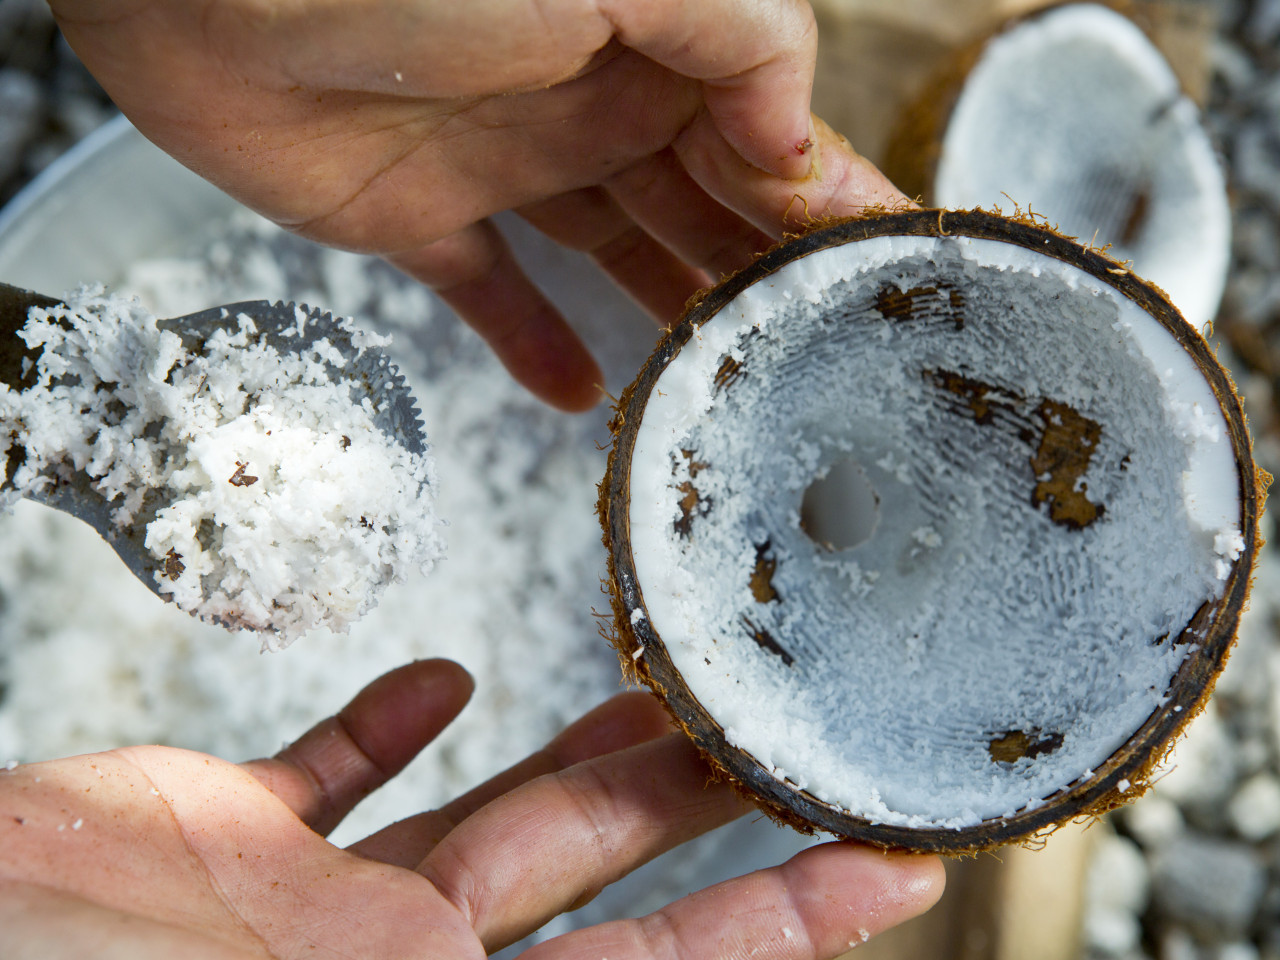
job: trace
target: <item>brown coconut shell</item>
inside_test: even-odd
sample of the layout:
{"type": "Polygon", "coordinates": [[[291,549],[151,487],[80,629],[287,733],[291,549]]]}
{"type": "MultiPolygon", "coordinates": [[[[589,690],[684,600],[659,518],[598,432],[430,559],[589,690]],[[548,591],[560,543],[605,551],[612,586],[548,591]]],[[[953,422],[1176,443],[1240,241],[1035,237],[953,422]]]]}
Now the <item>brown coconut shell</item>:
{"type": "MultiPolygon", "coordinates": [[[[621,394],[611,426],[615,437],[597,503],[608,560],[614,630],[610,636],[627,676],[650,687],[703,754],[714,771],[773,818],[808,833],[817,830],[887,848],[961,855],[1033,838],[1072,820],[1096,816],[1131,801],[1145,790],[1155,769],[1191,719],[1202,709],[1228,656],[1248,594],[1252,567],[1260,545],[1259,522],[1269,476],[1255,466],[1241,401],[1230,378],[1202,336],[1186,322],[1159,289],[1132,274],[1125,266],[1028,218],[1013,219],[985,212],[926,209],[831,221],[778,245],[692,302],[680,322],[663,337],[633,383],[621,394]],[[666,367],[698,329],[745,289],[764,280],[789,262],[824,248],[875,237],[900,236],[941,237],[957,235],[1014,244],[1079,268],[1136,304],[1174,336],[1202,372],[1225,416],[1238,468],[1240,524],[1245,549],[1233,565],[1219,600],[1202,605],[1174,643],[1195,643],[1170,682],[1166,701],[1087,779],[1061,788],[1036,808],[963,828],[914,828],[871,822],[780,781],[749,755],[727,743],[724,730],[687,688],[649,617],[632,619],[629,611],[645,609],[643,585],[638,582],[629,526],[630,466],[646,404],[666,367]]],[[[1016,755],[1031,755],[1026,744],[1011,742],[1002,745],[1016,755]]]]}

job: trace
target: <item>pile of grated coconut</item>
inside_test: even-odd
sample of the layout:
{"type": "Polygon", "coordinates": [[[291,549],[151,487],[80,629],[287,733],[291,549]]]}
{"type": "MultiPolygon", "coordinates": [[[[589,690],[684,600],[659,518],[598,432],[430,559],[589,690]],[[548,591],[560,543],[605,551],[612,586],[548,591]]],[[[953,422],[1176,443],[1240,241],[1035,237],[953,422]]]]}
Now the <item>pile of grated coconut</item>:
{"type": "MultiPolygon", "coordinates": [[[[26,453],[0,503],[9,507],[21,496],[41,497],[56,481],[80,478],[106,502],[113,532],[145,523],[145,548],[154,564],[155,589],[182,609],[208,621],[265,632],[267,646],[284,646],[314,626],[343,630],[374,606],[382,589],[414,567],[429,567],[443,552],[434,508],[432,464],[425,452],[413,453],[377,425],[374,398],[353,402],[351,366],[375,361],[387,339],[357,332],[345,319],[333,325],[351,339],[356,356],[348,356],[326,337],[298,342],[298,350],[278,350],[244,313],[210,335],[198,352],[187,348],[178,334],[163,327],[137,300],[98,289],[83,288],[49,309],[33,308],[20,336],[37,357],[33,385],[21,390],[0,385],[0,420],[7,448],[26,453]]],[[[298,335],[308,315],[299,306],[298,335]]]]}

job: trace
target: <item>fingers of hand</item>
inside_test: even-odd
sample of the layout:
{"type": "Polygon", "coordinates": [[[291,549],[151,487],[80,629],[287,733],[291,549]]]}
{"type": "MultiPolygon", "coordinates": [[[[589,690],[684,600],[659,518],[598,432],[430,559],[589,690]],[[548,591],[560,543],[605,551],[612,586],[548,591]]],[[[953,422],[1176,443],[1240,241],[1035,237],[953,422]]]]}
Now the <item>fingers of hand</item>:
{"type": "Polygon", "coordinates": [[[672,735],[591,760],[550,776],[542,777],[485,806],[437,845],[418,868],[473,926],[490,952],[525,935],[559,913],[586,902],[605,886],[661,853],[744,813],[747,805],[725,785],[709,783],[709,772],[690,741],[681,734],[672,735]]]}
{"type": "Polygon", "coordinates": [[[809,158],[802,145],[809,136],[809,106],[817,36],[812,10],[803,0],[704,0],[694,3],[666,0],[638,4],[629,0],[602,0],[598,5],[622,42],[680,74],[705,81],[705,96],[713,119],[737,153],[759,169],[787,178],[803,177],[809,168],[809,158]]]}
{"type": "Polygon", "coordinates": [[[509,793],[518,787],[544,775],[557,774],[574,765],[636,746],[672,733],[670,717],[654,697],[646,692],[631,692],[618,695],[590,711],[551,740],[545,748],[452,802],[445,809],[455,822],[461,822],[489,803],[509,793]]]}
{"type": "Polygon", "coordinates": [[[895,855],[848,843],[833,843],[807,849],[780,866],[738,878],[690,895],[647,917],[593,926],[542,943],[521,956],[523,960],[599,960],[650,960],[654,957],[712,956],[733,960],[824,960],[844,953],[873,936],[928,909],[941,894],[944,880],[938,858],[895,855]]]}
{"type": "Polygon", "coordinates": [[[444,659],[415,662],[383,675],[364,688],[340,713],[320,723],[271,759],[252,761],[243,765],[314,830],[323,834],[333,829],[359,801],[393,777],[462,710],[474,688],[470,676],[459,666],[444,659]]]}
{"type": "Polygon", "coordinates": [[[693,180],[674,150],[666,149],[643,160],[610,179],[606,188],[633,220],[688,262],[698,265],[716,278],[742,268],[773,242],[771,237],[711,196],[693,180]]]}
{"type": "Polygon", "coordinates": [[[556,242],[585,252],[662,324],[670,325],[681,317],[690,295],[750,263],[753,258],[772,244],[773,238],[713,198],[692,179],[673,150],[665,149],[642,159],[607,180],[603,187],[579,190],[522,208],[519,213],[556,242]]]}
{"type": "Polygon", "coordinates": [[[417,250],[388,257],[396,266],[430,286],[485,340],[514,378],[538,397],[565,411],[583,411],[595,405],[601,397],[602,373],[583,343],[557,310],[523,272],[500,233],[489,221],[481,221],[417,250]]]}
{"type": "Polygon", "coordinates": [[[706,194],[687,174],[672,151],[666,149],[635,164],[600,187],[579,190],[521,208],[520,214],[555,242],[585,252],[663,326],[679,320],[690,297],[723,275],[739,269],[772,243],[771,238],[706,194]]]}
{"type": "Polygon", "coordinates": [[[426,812],[395,823],[350,847],[351,851],[369,858],[412,869],[456,826],[485,805],[537,777],[558,772],[572,765],[644,742],[670,732],[669,718],[656,700],[647,693],[625,693],[612,698],[583,716],[550,741],[546,747],[438,810],[426,812]]]}
{"type": "Polygon", "coordinates": [[[693,178],[712,196],[776,239],[786,230],[800,230],[819,218],[859,215],[869,206],[904,207],[913,205],[875,166],[854,151],[848,141],[815,116],[814,125],[813,169],[801,180],[781,180],[749,167],[710,128],[711,118],[704,116],[697,119],[672,145],[693,178]]]}
{"type": "Polygon", "coordinates": [[[610,278],[661,325],[669,325],[678,320],[689,297],[710,283],[710,279],[703,271],[683,260],[644,230],[600,186],[574,191],[520,208],[518,212],[536,228],[558,244],[586,253],[610,278]]]}

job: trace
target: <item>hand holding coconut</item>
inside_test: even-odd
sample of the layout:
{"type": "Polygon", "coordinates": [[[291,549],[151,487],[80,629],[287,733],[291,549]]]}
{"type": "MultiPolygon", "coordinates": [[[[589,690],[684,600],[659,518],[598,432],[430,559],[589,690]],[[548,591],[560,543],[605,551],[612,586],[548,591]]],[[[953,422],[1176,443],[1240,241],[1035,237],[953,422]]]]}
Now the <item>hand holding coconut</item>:
{"type": "MultiPolygon", "coordinates": [[[[483,956],[517,939],[657,854],[742,813],[745,807],[726,786],[706,788],[707,771],[684,736],[672,733],[652,699],[633,693],[613,699],[568,728],[540,752],[443,808],[401,821],[344,850],[322,839],[359,800],[395,774],[461,710],[471,691],[470,678],[455,664],[436,660],[404,666],[374,681],[335,717],[323,722],[275,758],[236,766],[205,755],[163,747],[140,747],[0,770],[1,841],[0,914],[8,945],[38,947],[41,957],[103,956],[232,958],[301,956],[461,958],[483,956]]],[[[687,897],[648,917],[585,928],[545,942],[523,954],[529,958],[644,958],[672,954],[690,958],[752,955],[763,960],[804,960],[835,955],[927,907],[942,890],[939,863],[836,843],[809,849],[787,863],[687,897]]]]}
{"type": "Polygon", "coordinates": [[[520,269],[487,217],[514,208],[556,241],[586,251],[662,323],[674,322],[688,296],[721,274],[740,268],[803,213],[843,215],[902,197],[883,176],[808,112],[817,34],[808,5],[794,0],[580,4],[569,1],[462,4],[417,0],[276,4],[236,0],[211,5],[55,0],[52,5],[68,41],[141,131],[188,166],[276,222],[321,242],[382,255],[434,288],[485,337],[514,375],[537,395],[565,409],[585,409],[599,399],[597,366],[574,333],[520,269]]]}

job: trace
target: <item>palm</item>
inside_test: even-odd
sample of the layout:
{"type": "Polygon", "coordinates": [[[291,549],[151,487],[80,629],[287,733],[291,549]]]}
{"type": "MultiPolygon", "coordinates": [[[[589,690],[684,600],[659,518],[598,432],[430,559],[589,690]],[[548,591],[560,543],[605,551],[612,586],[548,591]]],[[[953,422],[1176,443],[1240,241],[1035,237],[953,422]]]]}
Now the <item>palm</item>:
{"type": "Polygon", "coordinates": [[[902,195],[820,123],[811,132],[808,111],[814,44],[812,15],[800,0],[588,4],[577,0],[511,0],[473,5],[429,0],[304,0],[288,5],[228,0],[217,3],[54,0],[68,39],[142,131],[193,169],[272,219],[315,240],[387,257],[440,292],[492,345],[515,375],[545,399],[574,410],[594,403],[599,373],[575,336],[521,272],[486,217],[514,208],[559,242],[587,251],[663,324],[674,320],[689,295],[718,275],[741,267],[803,214],[854,214],[869,202],[897,203],[902,195]],[[817,151],[805,152],[812,132],[817,151]]]}
{"type": "MultiPolygon", "coordinates": [[[[394,774],[462,708],[470,683],[455,665],[427,660],[376,680],[336,717],[321,724],[276,758],[238,766],[204,755],[165,747],[140,747],[22,767],[0,775],[0,923],[6,931],[6,956],[167,958],[350,957],[478,958],[528,933],[655,855],[741,813],[741,803],[727,787],[706,787],[707,772],[683,735],[666,733],[666,721],[647,695],[625,695],[597,708],[533,756],[445,807],[398,822],[344,851],[321,837],[364,795],[394,774]]],[[[592,927],[540,944],[527,958],[645,958],[670,952],[692,957],[723,955],[728,938],[766,960],[797,960],[836,955],[863,932],[880,930],[923,909],[939,892],[939,864],[834,844],[809,850],[788,863],[694,895],[646,918],[592,927]]]]}
{"type": "MultiPolygon", "coordinates": [[[[6,898],[14,913],[4,921],[12,941],[41,943],[41,957],[53,957],[56,930],[41,922],[44,911],[31,908],[54,897],[107,935],[128,926],[136,956],[161,956],[178,942],[189,957],[407,957],[415,955],[464,958],[485,956],[475,932],[422,875],[338,850],[302,823],[284,804],[241,768],[199,754],[149,746],[31,767],[24,792],[23,832],[45,834],[48,861],[17,900],[6,898]],[[149,862],[145,877],[121,876],[121,865],[134,861],[140,841],[146,844],[149,862]],[[117,813],[108,817],[95,794],[108,796],[117,813]]],[[[68,956],[77,956],[76,944],[67,943],[68,956]]]]}

